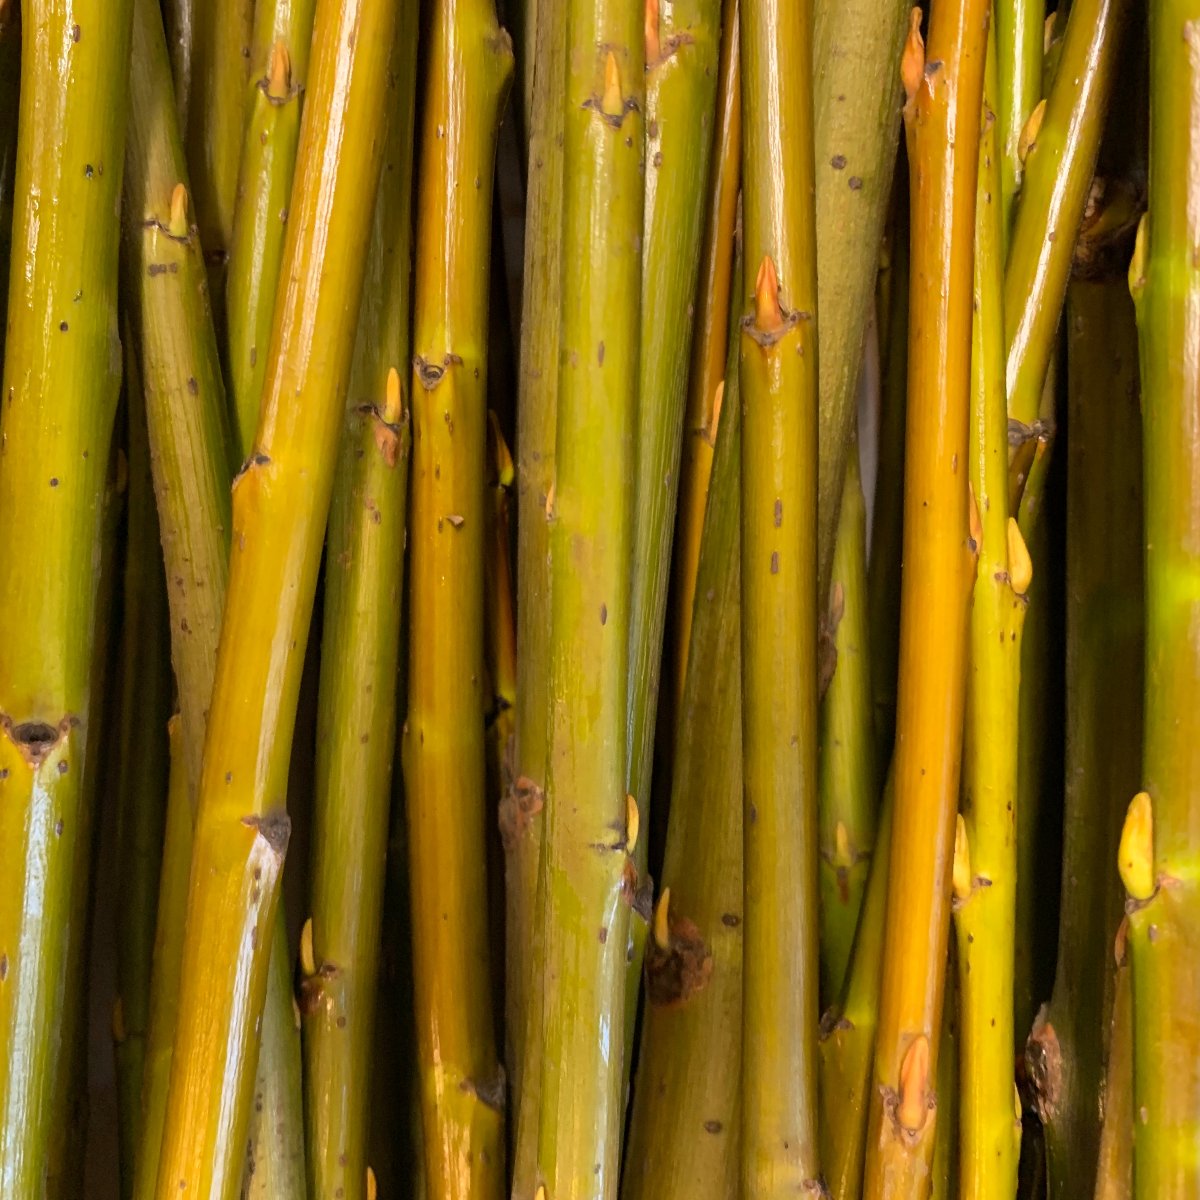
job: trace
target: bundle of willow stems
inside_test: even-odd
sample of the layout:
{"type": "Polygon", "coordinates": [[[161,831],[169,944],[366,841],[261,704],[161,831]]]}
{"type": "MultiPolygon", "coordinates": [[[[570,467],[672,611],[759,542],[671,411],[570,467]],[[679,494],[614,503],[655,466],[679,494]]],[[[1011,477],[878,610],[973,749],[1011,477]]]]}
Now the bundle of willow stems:
{"type": "Polygon", "coordinates": [[[0,0],[0,1200],[377,1200],[1200,1200],[1200,0],[631,0],[0,0]]]}

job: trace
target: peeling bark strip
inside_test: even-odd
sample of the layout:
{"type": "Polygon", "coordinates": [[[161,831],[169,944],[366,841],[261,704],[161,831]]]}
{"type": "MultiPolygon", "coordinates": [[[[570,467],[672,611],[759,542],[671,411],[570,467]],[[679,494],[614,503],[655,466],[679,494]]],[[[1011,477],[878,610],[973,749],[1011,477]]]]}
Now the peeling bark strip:
{"type": "Polygon", "coordinates": [[[544,804],[544,791],[532,780],[523,775],[512,783],[500,804],[498,818],[501,835],[506,851],[511,851],[516,841],[526,834],[534,817],[542,811],[544,804]]]}

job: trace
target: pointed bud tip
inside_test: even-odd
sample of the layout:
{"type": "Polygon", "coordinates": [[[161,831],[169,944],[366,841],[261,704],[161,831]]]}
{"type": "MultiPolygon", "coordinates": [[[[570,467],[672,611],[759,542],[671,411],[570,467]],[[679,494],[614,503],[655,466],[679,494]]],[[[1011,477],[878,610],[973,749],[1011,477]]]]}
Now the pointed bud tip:
{"type": "Polygon", "coordinates": [[[779,282],[775,264],[770,255],[765,255],[760,265],[755,283],[755,324],[762,333],[775,333],[783,327],[784,321],[782,310],[779,301],[779,282]]]}
{"type": "Polygon", "coordinates": [[[274,44],[267,82],[267,94],[271,99],[279,101],[286,99],[290,91],[290,56],[284,43],[280,40],[274,44]]]}
{"type": "Polygon", "coordinates": [[[966,899],[971,894],[972,880],[968,835],[964,817],[961,813],[956,815],[954,851],[952,873],[952,885],[955,898],[961,901],[966,899]]]}
{"type": "Polygon", "coordinates": [[[854,854],[850,840],[849,832],[844,822],[840,820],[836,823],[835,834],[835,851],[834,858],[835,866],[848,868],[854,864],[854,854]]]}
{"type": "Polygon", "coordinates": [[[666,951],[670,947],[669,917],[670,887],[664,888],[654,912],[653,925],[653,934],[654,940],[659,949],[666,951]]]}
{"type": "Polygon", "coordinates": [[[627,794],[626,799],[626,854],[632,855],[637,843],[640,825],[640,816],[637,803],[633,794],[627,794]]]}
{"type": "Polygon", "coordinates": [[[982,544],[983,530],[977,501],[972,484],[968,481],[968,511],[969,533],[974,552],[977,554],[982,544]]]}
{"type": "Polygon", "coordinates": [[[624,111],[624,102],[621,86],[620,70],[615,53],[609,49],[606,60],[605,67],[604,91],[601,103],[601,109],[606,116],[613,117],[620,117],[624,111]]]}
{"type": "Polygon", "coordinates": [[[1019,595],[1025,595],[1031,585],[1033,573],[1033,564],[1022,532],[1016,519],[1010,516],[1007,525],[1007,545],[1009,565],[1009,575],[1012,588],[1019,595]]]}
{"type": "Polygon", "coordinates": [[[928,1107],[926,1092],[930,1068],[930,1052],[929,1039],[922,1033],[910,1043],[901,1065],[900,1074],[899,1101],[897,1109],[897,1120],[905,1130],[915,1133],[922,1129],[927,1119],[928,1107]]]}
{"type": "Polygon", "coordinates": [[[368,1165],[366,1169],[366,1194],[367,1200],[377,1200],[377,1183],[375,1174],[372,1168],[368,1165]]]}
{"type": "Polygon", "coordinates": [[[715,446],[725,391],[725,382],[722,378],[717,384],[714,391],[711,412],[709,418],[705,435],[710,446],[715,446]]]}
{"type": "Polygon", "coordinates": [[[299,947],[299,959],[302,972],[305,977],[310,977],[316,974],[316,967],[314,951],[312,918],[308,917],[302,928],[299,947]]]}
{"type": "Polygon", "coordinates": [[[390,367],[388,373],[386,383],[384,412],[383,417],[388,424],[395,425],[402,419],[402,391],[400,375],[396,367],[390,367]]]}
{"type": "Polygon", "coordinates": [[[1136,305],[1140,299],[1145,285],[1145,272],[1148,248],[1149,211],[1142,213],[1137,226],[1134,249],[1128,270],[1128,284],[1130,293],[1136,305]]]}
{"type": "Polygon", "coordinates": [[[1142,790],[1134,796],[1129,805],[1121,834],[1118,853],[1118,865],[1121,878],[1129,896],[1136,901],[1147,901],[1154,893],[1153,837],[1153,809],[1150,795],[1142,790]]]}
{"type": "Polygon", "coordinates": [[[188,210],[188,195],[186,187],[182,182],[176,184],[172,192],[170,204],[169,229],[170,234],[175,237],[185,237],[188,232],[187,214],[188,210]]]}
{"type": "Polygon", "coordinates": [[[659,0],[645,0],[644,15],[645,58],[647,67],[651,67],[658,63],[661,54],[660,31],[660,7],[659,0]]]}
{"type": "Polygon", "coordinates": [[[922,10],[915,6],[911,9],[909,31],[902,56],[900,68],[901,78],[907,99],[910,103],[916,96],[924,76],[925,58],[924,42],[921,33],[922,10]]]}
{"type": "Polygon", "coordinates": [[[1018,142],[1018,157],[1022,165],[1026,162],[1028,155],[1034,148],[1044,116],[1047,102],[1044,97],[1034,108],[1021,132],[1018,142]]]}

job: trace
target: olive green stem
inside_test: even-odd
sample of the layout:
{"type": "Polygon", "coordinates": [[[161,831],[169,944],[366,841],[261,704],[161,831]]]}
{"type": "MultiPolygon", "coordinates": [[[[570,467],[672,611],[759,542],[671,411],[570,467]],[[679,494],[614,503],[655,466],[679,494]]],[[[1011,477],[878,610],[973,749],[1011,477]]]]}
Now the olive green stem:
{"type": "Polygon", "coordinates": [[[1007,418],[1003,371],[1002,254],[999,150],[996,118],[989,105],[996,92],[995,39],[989,39],[976,201],[972,341],[971,431],[968,460],[972,499],[972,533],[977,555],[971,614],[962,796],[956,837],[953,882],[960,1031],[957,1194],[964,1200],[1010,1200],[1017,1192],[1020,1122],[1013,1081],[1013,980],[1015,957],[1015,909],[1018,879],[1016,802],[1017,798],[1020,643],[1031,571],[1028,552],[1008,508],[1007,418]]]}
{"type": "Polygon", "coordinates": [[[20,77],[21,34],[19,9],[15,0],[6,0],[0,10],[0,115],[0,187],[0,307],[0,363],[3,357],[3,348],[7,327],[7,302],[11,249],[17,145],[20,77]]]}
{"type": "Polygon", "coordinates": [[[234,443],[240,458],[248,457],[257,426],[299,138],[302,106],[307,79],[315,0],[267,0],[256,6],[250,56],[245,135],[241,142],[237,191],[230,236],[226,293],[226,351],[234,443]]]}
{"type": "Polygon", "coordinates": [[[830,1004],[841,992],[862,905],[873,849],[879,790],[876,767],[867,620],[866,512],[855,445],[848,459],[840,511],[827,620],[837,653],[835,670],[821,705],[821,734],[819,765],[820,892],[821,912],[820,945],[822,1004],[830,1004]]]}
{"type": "Polygon", "coordinates": [[[130,4],[77,0],[27,0],[22,7],[21,85],[3,382],[0,520],[6,530],[36,531],[36,547],[0,557],[0,862],[0,1194],[16,1197],[67,1196],[79,1179],[61,1174],[74,1134],[72,1112],[88,891],[91,798],[95,791],[100,681],[93,675],[102,641],[101,572],[107,475],[120,376],[117,321],[118,211],[125,135],[130,4]]]}
{"type": "Polygon", "coordinates": [[[1000,178],[1001,242],[1001,262],[1007,259],[1017,196],[1021,192],[1025,165],[1020,151],[1021,139],[1030,115],[1043,95],[1042,84],[1045,0],[996,0],[994,7],[994,34],[997,48],[998,84],[995,108],[998,122],[997,136],[1000,178]]]}
{"type": "MultiPolygon", "coordinates": [[[[661,10],[659,0],[645,0],[646,176],[643,225],[642,312],[638,389],[628,712],[629,787],[649,832],[653,749],[683,427],[693,329],[693,308],[701,257],[706,185],[712,151],[720,29],[720,0],[678,0],[661,10]]],[[[646,836],[633,850],[639,874],[646,872],[650,839],[646,836]]]]}
{"type": "Polygon", "coordinates": [[[1126,949],[1127,926],[1122,926],[1116,938],[1116,962],[1110,1023],[1105,1050],[1105,1069],[1102,1095],[1103,1101],[1094,1194],[1094,1200],[1128,1200],[1133,1193],[1133,1151],[1135,1120],[1133,1101],[1133,1046],[1131,976],[1126,949]]]}
{"type": "Polygon", "coordinates": [[[300,993],[304,1049],[306,1138],[310,1191],[315,1200],[362,1200],[367,1194],[367,1135],[386,854],[396,727],[396,680],[401,630],[410,420],[407,397],[410,350],[413,138],[417,44],[417,5],[405,4],[398,17],[387,101],[388,131],[373,224],[329,522],[318,717],[310,926],[302,946],[300,993]]]}
{"type": "Polygon", "coordinates": [[[540,1085],[540,1037],[525,1045],[526,1028],[540,1029],[540,945],[538,875],[544,821],[543,808],[549,747],[549,669],[550,577],[548,504],[553,493],[558,370],[561,253],[566,5],[557,0],[528,0],[527,8],[538,7],[527,181],[528,185],[517,421],[517,684],[511,774],[499,814],[506,859],[505,1049],[517,1152],[514,1168],[514,1190],[531,1189],[536,1155],[537,1090],[540,1085]],[[531,1093],[527,1110],[524,1096],[527,1059],[531,1093]],[[520,1126],[534,1129],[532,1137],[519,1136],[520,1126]]]}
{"type": "Polygon", "coordinates": [[[117,829],[116,963],[117,989],[113,1021],[117,1078],[119,1158],[122,1197],[132,1197],[137,1154],[142,1132],[142,1084],[150,1018],[152,962],[166,814],[169,760],[166,726],[172,703],[168,610],[140,379],[127,341],[128,483],[125,561],[121,591],[123,609],[116,683],[113,791],[117,829]]]}
{"type": "MultiPolygon", "coordinates": [[[[623,1200],[722,1200],[737,1193],[740,1164],[740,1116],[742,951],[742,881],[740,537],[741,418],[738,385],[738,338],[730,337],[726,393],[730,405],[718,433],[696,578],[697,590],[688,668],[676,740],[662,884],[663,920],[647,953],[647,997],[622,1189],[623,1200]]],[[[742,293],[741,261],[734,266],[734,294],[742,293]]]]}
{"type": "Polygon", "coordinates": [[[1196,397],[1200,390],[1200,263],[1195,252],[1200,236],[1200,6],[1193,0],[1156,0],[1150,7],[1150,114],[1149,211],[1143,219],[1130,271],[1140,338],[1144,458],[1145,564],[1145,732],[1142,779],[1145,790],[1132,804],[1123,834],[1119,863],[1127,892],[1133,991],[1135,1141],[1134,1194],[1138,1200],[1176,1200],[1200,1194],[1200,1063],[1194,1007],[1200,988],[1200,689],[1200,547],[1195,536],[1200,512],[1200,443],[1195,434],[1196,397]]]}
{"type": "Polygon", "coordinates": [[[1068,366],[1066,633],[1067,687],[1064,847],[1057,964],[1053,995],[1035,1025],[1025,1053],[1045,1134],[1051,1200],[1089,1193],[1096,1179],[1102,1124],[1094,1098],[1105,1093],[1105,1049],[1112,1017],[1114,985],[1107,952],[1124,907],[1119,878],[1112,870],[1125,808],[1140,778],[1143,633],[1142,467],[1136,333],[1133,308],[1123,279],[1080,279],[1069,285],[1066,315],[1068,366]]]}
{"type": "MultiPolygon", "coordinates": [[[[549,715],[550,744],[540,890],[544,947],[541,1081],[537,1127],[537,1178],[550,1197],[610,1198],[616,1195],[625,1100],[627,953],[629,933],[631,854],[637,847],[637,806],[626,800],[626,737],[635,429],[638,378],[643,197],[644,33],[640,6],[608,0],[569,0],[566,16],[559,379],[553,493],[547,504],[551,571],[549,694],[556,698],[549,715]]],[[[534,1132],[522,1123],[521,1139],[534,1132]]]]}
{"type": "Polygon", "coordinates": [[[742,483],[742,602],[744,809],[744,881],[742,1187],[748,1197],[782,1197],[816,1185],[819,1175],[816,1115],[818,1000],[817,766],[817,455],[818,421],[816,232],[814,199],[811,4],[747,0],[741,14],[745,263],[756,276],[753,310],[742,321],[740,383],[743,408],[742,483]]]}
{"type": "Polygon", "coordinates": [[[897,75],[910,7],[905,0],[813,0],[814,123],[816,218],[820,360],[819,558],[819,604],[826,602],[838,527],[838,510],[854,427],[860,369],[893,177],[902,98],[897,75]]]}

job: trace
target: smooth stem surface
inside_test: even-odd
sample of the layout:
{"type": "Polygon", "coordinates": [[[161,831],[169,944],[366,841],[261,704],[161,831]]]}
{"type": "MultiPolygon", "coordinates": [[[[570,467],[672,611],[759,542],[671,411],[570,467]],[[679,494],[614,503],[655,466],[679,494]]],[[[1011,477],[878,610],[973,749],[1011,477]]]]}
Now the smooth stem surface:
{"type": "Polygon", "coordinates": [[[1072,6],[1060,63],[1035,137],[1025,159],[1023,184],[1005,270],[1004,307],[1008,409],[1010,417],[1031,430],[1038,418],[1043,385],[1053,352],[1077,235],[1088,198],[1107,109],[1117,75],[1129,0],[1075,0],[1072,6]]]}
{"type": "Polygon", "coordinates": [[[880,1016],[869,1121],[865,1196],[872,1200],[927,1196],[937,1112],[935,1085],[949,924],[949,882],[960,774],[968,603],[974,560],[969,545],[967,467],[969,412],[972,251],[988,6],[985,0],[936,0],[927,50],[922,44],[915,9],[902,71],[909,97],[905,110],[911,187],[911,267],[901,620],[894,819],[880,1016]]]}
{"type": "MultiPolygon", "coordinates": [[[[643,229],[642,309],[638,390],[628,709],[629,792],[634,796],[649,834],[653,751],[683,425],[705,210],[705,193],[712,151],[720,35],[721,0],[647,0],[645,13],[646,157],[643,229]]],[[[649,835],[633,849],[639,875],[647,869],[649,835]]]]}
{"type": "Polygon", "coordinates": [[[746,1195],[765,1198],[795,1194],[819,1179],[816,1098],[818,1010],[817,897],[817,530],[818,340],[813,148],[811,4],[746,0],[742,12],[744,247],[747,278],[755,277],[753,308],[741,321],[740,380],[743,407],[742,476],[743,751],[744,759],[744,879],[742,1187],[746,1195]]]}
{"type": "Polygon", "coordinates": [[[150,1016],[152,961],[165,826],[169,762],[166,724],[173,705],[168,610],[140,378],[132,369],[134,356],[127,353],[128,455],[129,467],[125,560],[121,585],[122,621],[114,695],[116,707],[110,802],[116,806],[117,844],[117,892],[116,929],[117,991],[113,1021],[116,1063],[121,1195],[131,1197],[142,1126],[142,1086],[150,1016]]]}
{"type": "Polygon", "coordinates": [[[531,1188],[536,1152],[536,1091],[540,1084],[540,1038],[525,1046],[526,1029],[540,1029],[540,983],[540,935],[537,894],[549,736],[550,562],[548,504],[554,488],[554,454],[558,384],[559,308],[561,253],[566,6],[558,0],[526,0],[538,8],[528,166],[523,304],[517,404],[517,678],[512,776],[500,809],[500,826],[506,853],[505,1049],[514,1127],[528,1127],[532,1136],[518,1136],[513,1189],[531,1188]],[[524,1093],[527,1073],[532,1088],[527,1119],[524,1093]]]}
{"type": "Polygon", "coordinates": [[[633,804],[626,803],[628,655],[643,202],[644,35],[641,6],[613,0],[570,0],[566,15],[560,356],[554,492],[548,508],[551,564],[550,739],[541,893],[544,952],[541,1085],[537,1131],[538,1177],[550,1197],[609,1199],[616,1196],[625,1099],[627,946],[631,902],[633,804]]]}
{"type": "Polygon", "coordinates": [[[964,1200],[1010,1200],[1016,1195],[1020,1126],[1014,1103],[1013,1056],[1013,990],[1017,872],[1017,789],[1020,644],[1030,572],[1028,553],[1008,509],[1008,453],[1002,308],[1002,213],[997,122],[990,107],[996,80],[994,41],[990,39],[977,179],[971,366],[971,427],[968,457],[977,555],[970,624],[963,782],[953,881],[960,1039],[957,1194],[964,1200]]]}
{"type": "Polygon", "coordinates": [[[822,1016],[820,1054],[821,1121],[820,1126],[822,1169],[831,1200],[859,1200],[862,1191],[871,1073],[878,1016],[894,790],[890,778],[883,796],[859,923],[840,995],[837,1002],[822,1016]]]}
{"type": "Polygon", "coordinates": [[[284,259],[285,289],[277,308],[262,416],[251,461],[234,484],[231,565],[201,781],[179,1000],[179,1016],[158,1181],[163,1199],[184,1190],[228,1200],[239,1188],[254,1079],[255,1033],[265,999],[268,952],[289,825],[283,805],[300,678],[332,485],[370,222],[382,146],[383,99],[395,18],[393,0],[325,1],[318,8],[312,81],[284,259]]]}
{"type": "Polygon", "coordinates": [[[1110,1026],[1107,1040],[1100,1136],[1095,1173],[1094,1200],[1129,1200],[1133,1187],[1133,1148],[1135,1121],[1133,1102],[1133,1045],[1131,980],[1124,932],[1119,932],[1116,941],[1116,961],[1110,1026]]]}
{"type": "MultiPolygon", "coordinates": [[[[695,296],[695,324],[684,422],[675,536],[672,548],[671,657],[674,671],[673,690],[662,704],[662,719],[672,722],[679,709],[685,684],[699,555],[725,385],[731,297],[738,296],[733,308],[740,312],[741,296],[731,288],[741,171],[740,0],[725,0],[723,7],[713,151],[710,162],[703,248],[695,296]]],[[[673,726],[669,727],[665,744],[672,744],[673,726]]]]}
{"type": "Polygon", "coordinates": [[[130,4],[75,0],[28,0],[22,7],[21,89],[3,384],[4,405],[0,421],[0,517],[6,530],[37,530],[35,551],[0,557],[0,934],[0,1195],[69,1196],[79,1180],[60,1177],[69,1147],[75,1050],[71,1009],[83,989],[83,933],[90,858],[90,800],[96,775],[87,749],[95,747],[92,683],[100,605],[100,570],[107,470],[120,376],[116,306],[119,203],[127,105],[125,65],[129,50],[130,4]]]}
{"type": "Polygon", "coordinates": [[[406,3],[398,14],[387,103],[387,138],[374,217],[329,522],[318,718],[311,891],[311,962],[301,962],[300,1002],[304,1053],[306,1138],[310,1191],[315,1200],[363,1200],[366,1194],[368,1120],[386,857],[396,726],[397,670],[401,633],[410,425],[407,385],[410,348],[411,210],[418,6],[406,3]]]}
{"type": "Polygon", "coordinates": [[[240,460],[248,456],[257,426],[295,167],[304,94],[307,83],[315,0],[265,0],[255,8],[250,71],[244,106],[246,114],[245,135],[241,141],[236,200],[230,236],[227,278],[225,282],[226,352],[234,443],[240,460]]]}
{"type": "Polygon", "coordinates": [[[413,437],[408,703],[403,742],[413,922],[413,962],[427,1195],[433,1200],[474,1197],[498,1200],[504,1189],[504,1092],[492,1031],[486,887],[486,784],[483,677],[485,486],[488,267],[496,127],[513,66],[509,38],[497,25],[492,0],[443,0],[435,6],[430,33],[419,179],[412,385],[413,437]]]}
{"type": "Polygon", "coordinates": [[[904,0],[813,0],[813,71],[816,222],[820,359],[819,556],[819,604],[827,600],[846,465],[853,438],[860,372],[894,170],[902,94],[897,75],[910,5],[904,0]]]}
{"type": "Polygon", "coordinates": [[[840,511],[827,620],[837,653],[835,672],[821,704],[821,736],[819,756],[820,899],[821,907],[820,947],[822,1008],[839,996],[857,928],[873,850],[879,791],[876,765],[867,623],[866,543],[866,510],[859,473],[856,445],[848,459],[840,511]]]}
{"type": "MultiPolygon", "coordinates": [[[[647,952],[647,999],[622,1189],[622,1200],[722,1200],[737,1194],[740,1163],[741,1002],[742,984],[742,878],[740,538],[741,417],[738,384],[738,341],[731,337],[726,392],[730,404],[718,436],[700,554],[688,671],[677,734],[662,883],[666,900],[667,945],[652,941],[647,952]]],[[[735,294],[741,291],[741,262],[734,267],[735,294]]]]}
{"type": "Polygon", "coordinates": [[[1007,255],[1016,199],[1022,187],[1024,165],[1019,152],[1021,137],[1030,115],[1042,97],[1042,83],[1044,24],[1047,6],[1045,0],[996,0],[994,11],[994,30],[997,48],[998,86],[995,106],[998,123],[997,136],[1001,185],[1000,195],[1001,215],[1002,263],[1007,255]]]}
{"type": "Polygon", "coordinates": [[[1112,869],[1126,806],[1140,779],[1142,736],[1143,588],[1141,419],[1133,306],[1124,279],[1074,280],[1067,295],[1068,412],[1066,618],[1066,781],[1062,888],[1056,973],[1052,998],[1035,1023],[1026,1054],[1046,1141],[1051,1200],[1089,1193],[1098,1178],[1097,1158],[1102,1132],[1095,1096],[1108,1093],[1103,1083],[1114,987],[1107,953],[1124,908],[1120,879],[1112,869]]]}
{"type": "Polygon", "coordinates": [[[13,216],[19,104],[21,40],[20,16],[17,4],[9,0],[0,11],[0,113],[4,114],[0,119],[0,283],[0,362],[3,356],[3,346],[7,328],[7,302],[13,216]]]}
{"type": "Polygon", "coordinates": [[[1194,0],[1157,0],[1150,8],[1150,152],[1149,205],[1130,270],[1140,337],[1144,455],[1146,577],[1145,725],[1142,820],[1128,816],[1121,843],[1131,845],[1121,872],[1128,892],[1133,982],[1135,1144],[1134,1191],[1137,1200],[1180,1200],[1200,1193],[1200,1059],[1194,998],[1200,993],[1200,585],[1200,436],[1195,419],[1200,383],[1200,207],[1200,7],[1194,0]]]}

